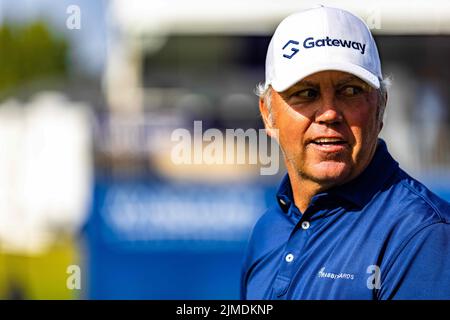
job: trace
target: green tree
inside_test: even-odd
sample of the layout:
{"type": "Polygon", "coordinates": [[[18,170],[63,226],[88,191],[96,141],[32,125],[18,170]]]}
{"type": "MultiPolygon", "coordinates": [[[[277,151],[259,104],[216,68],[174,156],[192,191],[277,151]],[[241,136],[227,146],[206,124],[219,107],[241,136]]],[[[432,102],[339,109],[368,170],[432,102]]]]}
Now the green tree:
{"type": "Polygon", "coordinates": [[[67,71],[67,59],[68,45],[66,40],[52,34],[47,26],[44,22],[39,21],[28,24],[19,26],[6,24],[0,27],[0,96],[4,97],[15,93],[22,86],[42,78],[57,77],[65,76],[67,71]]]}

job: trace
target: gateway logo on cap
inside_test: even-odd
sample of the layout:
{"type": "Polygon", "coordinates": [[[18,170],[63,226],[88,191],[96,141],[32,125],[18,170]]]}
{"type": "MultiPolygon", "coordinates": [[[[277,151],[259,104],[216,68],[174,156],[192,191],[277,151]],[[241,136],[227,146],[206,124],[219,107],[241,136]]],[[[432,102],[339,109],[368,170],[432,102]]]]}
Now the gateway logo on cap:
{"type": "MultiPolygon", "coordinates": [[[[361,54],[364,54],[366,45],[359,42],[347,40],[337,39],[331,39],[327,36],[326,38],[316,40],[312,37],[306,38],[303,42],[303,48],[308,49],[317,47],[332,46],[347,48],[351,48],[360,51],[361,54]]],[[[291,51],[294,52],[290,55],[283,54],[283,57],[290,59],[300,50],[292,46],[291,51]]],[[[298,45],[300,42],[293,40],[289,40],[283,48],[283,50],[290,44],[298,45]]]]}
{"type": "Polygon", "coordinates": [[[380,61],[376,44],[366,24],[360,19],[349,12],[339,9],[320,6],[321,7],[298,12],[287,17],[278,26],[270,42],[266,58],[266,87],[270,85],[277,91],[284,91],[302,79],[314,73],[327,70],[336,70],[351,73],[365,81],[375,88],[379,88],[380,84],[379,80],[382,78],[380,61]]]}
{"type": "MultiPolygon", "coordinates": [[[[295,47],[292,47],[291,49],[292,53],[290,55],[284,54],[283,53],[283,57],[290,59],[300,50],[295,47]]],[[[285,45],[283,48],[283,50],[291,44],[296,45],[297,45],[300,43],[294,40],[289,40],[285,45]]]]}

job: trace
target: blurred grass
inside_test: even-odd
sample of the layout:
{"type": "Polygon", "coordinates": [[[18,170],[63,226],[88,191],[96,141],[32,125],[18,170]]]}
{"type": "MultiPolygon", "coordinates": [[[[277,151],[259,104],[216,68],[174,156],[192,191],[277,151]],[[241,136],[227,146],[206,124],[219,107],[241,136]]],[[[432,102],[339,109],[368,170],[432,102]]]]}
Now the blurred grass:
{"type": "MultiPolygon", "coordinates": [[[[73,239],[56,244],[49,250],[43,253],[35,255],[27,255],[4,253],[0,253],[0,299],[56,299],[61,300],[76,299],[80,297],[80,290],[69,290],[66,285],[69,275],[66,268],[70,265],[80,265],[79,256],[77,248],[76,241],[73,239]]],[[[81,277],[83,277],[83,271],[81,271],[81,277]]]]}

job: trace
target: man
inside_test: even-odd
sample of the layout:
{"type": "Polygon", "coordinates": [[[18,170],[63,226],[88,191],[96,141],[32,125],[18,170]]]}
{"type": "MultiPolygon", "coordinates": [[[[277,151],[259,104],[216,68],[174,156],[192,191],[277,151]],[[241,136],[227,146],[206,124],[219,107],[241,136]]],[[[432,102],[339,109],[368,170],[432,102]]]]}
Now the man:
{"type": "Polygon", "coordinates": [[[325,7],[320,7],[293,14],[282,21],[275,32],[267,51],[265,87],[261,88],[260,110],[268,134],[277,140],[283,152],[287,173],[282,182],[273,205],[260,219],[254,227],[243,268],[241,294],[243,299],[450,299],[450,204],[439,198],[399,168],[398,164],[390,155],[384,142],[378,136],[383,124],[383,115],[387,97],[385,81],[382,77],[379,56],[373,37],[363,21],[346,11],[325,7]]]}

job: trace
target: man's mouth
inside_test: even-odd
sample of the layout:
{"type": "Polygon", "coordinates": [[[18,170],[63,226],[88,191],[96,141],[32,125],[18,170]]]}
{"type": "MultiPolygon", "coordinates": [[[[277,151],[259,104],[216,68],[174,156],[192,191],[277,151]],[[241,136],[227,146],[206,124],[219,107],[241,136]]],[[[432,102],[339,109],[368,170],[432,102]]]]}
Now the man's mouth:
{"type": "Polygon", "coordinates": [[[318,138],[313,140],[312,139],[311,143],[322,146],[334,146],[347,144],[348,143],[344,140],[340,138],[318,138]]]}

